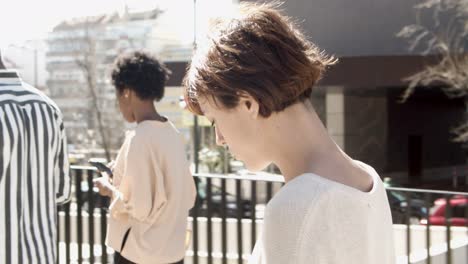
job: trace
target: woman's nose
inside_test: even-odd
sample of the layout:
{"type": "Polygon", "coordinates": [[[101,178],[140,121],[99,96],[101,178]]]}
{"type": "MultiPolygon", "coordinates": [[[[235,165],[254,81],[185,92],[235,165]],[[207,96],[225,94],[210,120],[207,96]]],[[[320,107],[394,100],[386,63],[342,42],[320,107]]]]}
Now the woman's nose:
{"type": "Polygon", "coordinates": [[[224,138],[220,131],[219,132],[218,128],[215,128],[216,134],[216,144],[220,146],[222,146],[226,145],[225,139],[224,138]]]}

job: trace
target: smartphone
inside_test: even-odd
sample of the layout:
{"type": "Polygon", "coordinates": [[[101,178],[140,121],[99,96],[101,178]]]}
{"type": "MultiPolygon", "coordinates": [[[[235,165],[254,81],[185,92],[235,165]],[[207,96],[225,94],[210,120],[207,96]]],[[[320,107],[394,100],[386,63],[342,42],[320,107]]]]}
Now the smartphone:
{"type": "Polygon", "coordinates": [[[92,165],[98,169],[98,171],[103,172],[104,172],[108,173],[111,178],[112,176],[112,170],[104,164],[100,162],[96,161],[89,160],[88,162],[92,165]]]}

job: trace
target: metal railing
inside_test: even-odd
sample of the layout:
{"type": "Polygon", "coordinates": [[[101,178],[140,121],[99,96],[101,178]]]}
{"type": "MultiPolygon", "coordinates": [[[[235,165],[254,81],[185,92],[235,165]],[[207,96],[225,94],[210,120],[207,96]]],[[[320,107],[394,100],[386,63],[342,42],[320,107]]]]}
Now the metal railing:
{"type": "MultiPolygon", "coordinates": [[[[195,206],[190,212],[190,219],[192,229],[191,244],[187,251],[186,257],[193,264],[231,263],[236,262],[240,264],[245,263],[254,245],[259,233],[259,227],[262,223],[264,207],[274,194],[283,184],[283,177],[265,173],[265,175],[228,175],[198,174],[194,177],[197,187],[198,193],[195,206]]],[[[105,246],[105,240],[108,212],[107,208],[109,201],[98,194],[93,188],[92,178],[100,176],[93,168],[73,166],[72,171],[72,198],[70,203],[58,207],[58,241],[57,250],[59,263],[112,263],[112,258],[113,251],[105,246]]],[[[442,197],[447,204],[452,205],[453,201],[462,197],[468,199],[468,193],[398,188],[391,187],[387,190],[394,220],[401,227],[406,226],[406,255],[410,256],[412,252],[413,235],[412,226],[425,227],[426,237],[427,257],[424,263],[431,263],[431,230],[435,224],[431,219],[431,209],[436,201],[440,203],[442,197]]],[[[452,206],[448,206],[445,215],[446,242],[447,246],[446,263],[453,263],[451,243],[453,213],[452,206]]],[[[468,220],[468,206],[465,206],[464,218],[468,220]]],[[[410,257],[406,260],[410,264],[410,257]]]]}
{"type": "MultiPolygon", "coordinates": [[[[390,197],[393,193],[397,193],[404,197],[403,203],[405,203],[404,218],[400,224],[406,225],[406,262],[411,263],[412,247],[412,230],[411,226],[415,224],[422,224],[425,228],[425,250],[422,252],[425,254],[424,263],[432,264],[433,255],[430,249],[434,246],[431,242],[431,226],[438,226],[445,227],[445,240],[444,244],[445,250],[445,263],[449,264],[456,263],[453,259],[452,238],[452,226],[456,225],[467,228],[463,231],[465,238],[468,238],[468,193],[464,192],[455,192],[420,189],[415,189],[392,187],[386,187],[392,209],[392,215],[395,224],[395,212],[397,208],[393,205],[390,197]],[[415,218],[420,221],[417,223],[410,221],[415,218]],[[454,215],[454,209],[456,209],[456,215],[454,215]]],[[[468,254],[468,243],[465,250],[468,254]]]]}
{"type": "Polygon", "coordinates": [[[258,210],[257,205],[265,205],[271,198],[275,189],[279,189],[283,184],[283,180],[281,176],[263,175],[251,175],[248,177],[236,175],[195,174],[195,179],[198,191],[197,200],[194,207],[190,213],[192,219],[193,237],[192,241],[193,245],[193,264],[199,264],[200,237],[206,237],[206,260],[204,263],[213,263],[213,256],[215,252],[213,248],[214,235],[219,235],[221,244],[219,255],[223,263],[227,263],[229,255],[234,256],[239,264],[244,263],[252,250],[256,240],[258,231],[256,223],[264,217],[258,214],[258,210]],[[234,246],[236,254],[229,254],[227,244],[229,239],[227,229],[228,225],[227,220],[232,218],[235,222],[235,237],[236,245],[234,246]],[[206,218],[206,233],[202,234],[198,229],[200,216],[206,218]],[[221,233],[214,232],[213,219],[213,218],[220,218],[220,224],[221,233]],[[248,235],[244,230],[246,221],[250,225],[248,235]],[[260,189],[263,195],[259,195],[258,189],[260,189]],[[246,248],[245,243],[249,242],[249,246],[246,248]]]}
{"type": "Polygon", "coordinates": [[[96,209],[96,197],[102,201],[107,200],[99,196],[93,189],[93,177],[99,177],[97,172],[89,168],[77,168],[72,169],[72,193],[71,202],[58,207],[58,233],[57,231],[58,239],[57,249],[58,255],[57,263],[71,263],[71,259],[81,264],[85,260],[90,263],[109,263],[109,259],[105,242],[107,223],[107,212],[104,205],[96,209]],[[96,260],[96,247],[100,247],[100,257],[96,260]],[[83,254],[83,249],[85,245],[88,249],[87,254],[83,254]],[[98,217],[100,225],[96,227],[95,222],[98,217]],[[99,235],[99,241],[95,240],[97,231],[99,235]],[[83,239],[86,235],[86,240],[83,239]],[[84,227],[86,223],[87,228],[84,227]]]}

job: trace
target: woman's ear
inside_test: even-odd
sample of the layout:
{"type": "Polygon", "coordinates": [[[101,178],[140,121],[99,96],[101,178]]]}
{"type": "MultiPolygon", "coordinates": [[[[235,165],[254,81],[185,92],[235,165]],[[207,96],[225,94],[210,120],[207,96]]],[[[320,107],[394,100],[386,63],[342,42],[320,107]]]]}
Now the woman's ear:
{"type": "Polygon", "coordinates": [[[122,88],[124,89],[119,90],[117,94],[118,94],[118,96],[126,100],[128,100],[130,96],[130,89],[126,88],[122,88]]]}
{"type": "Polygon", "coordinates": [[[247,112],[250,117],[255,119],[258,117],[259,113],[259,106],[258,102],[251,96],[249,95],[246,95],[242,96],[239,103],[242,109],[243,110],[247,112]]]}

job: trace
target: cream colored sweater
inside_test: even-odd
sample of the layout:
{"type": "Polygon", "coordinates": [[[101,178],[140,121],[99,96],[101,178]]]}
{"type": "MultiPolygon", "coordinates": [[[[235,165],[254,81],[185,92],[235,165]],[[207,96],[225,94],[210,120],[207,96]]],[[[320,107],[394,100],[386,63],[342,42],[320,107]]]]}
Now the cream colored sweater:
{"type": "Polygon", "coordinates": [[[177,262],[185,256],[185,241],[188,213],[195,200],[196,192],[193,178],[189,170],[189,164],[187,160],[182,137],[170,122],[144,121],[137,125],[135,130],[127,133],[125,140],[116,159],[114,170],[113,184],[118,190],[114,195],[110,207],[110,215],[106,242],[108,246],[121,253],[125,258],[140,264],[163,264],[177,262]],[[120,251],[124,235],[129,228],[131,229],[124,248],[120,251]]]}
{"type": "Polygon", "coordinates": [[[266,208],[262,235],[256,245],[249,264],[389,264],[395,264],[391,214],[385,189],[378,175],[374,169],[363,163],[359,163],[372,175],[374,183],[372,190],[367,193],[358,190],[324,178],[314,174],[305,174],[297,177],[290,181],[275,195],[266,208]]]}

